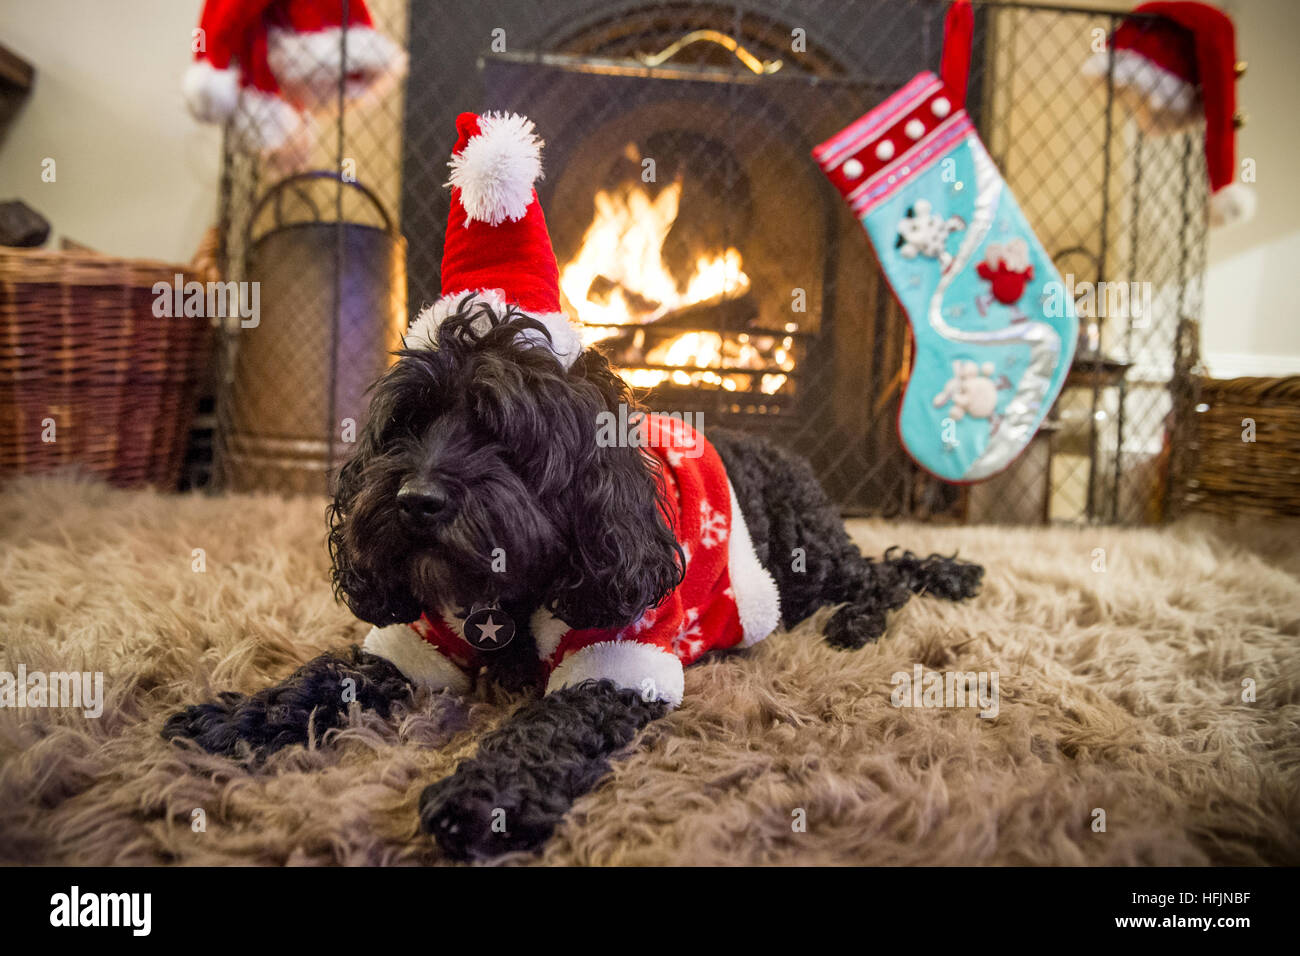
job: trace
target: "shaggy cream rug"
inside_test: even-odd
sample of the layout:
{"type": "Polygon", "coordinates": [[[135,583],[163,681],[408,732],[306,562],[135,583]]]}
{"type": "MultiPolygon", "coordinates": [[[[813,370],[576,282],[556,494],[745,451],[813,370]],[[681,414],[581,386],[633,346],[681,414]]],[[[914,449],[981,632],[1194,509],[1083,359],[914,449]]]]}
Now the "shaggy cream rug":
{"type": "MultiPolygon", "coordinates": [[[[1218,528],[1184,525],[1165,530],[952,528],[871,521],[852,524],[858,542],[871,553],[898,542],[916,550],[959,551],[989,568],[983,595],[964,607],[922,597],[896,615],[882,641],[859,652],[835,652],[819,639],[823,615],[748,651],[707,660],[689,670],[684,707],[648,730],[602,786],[579,802],[541,856],[505,860],[554,864],[1247,864],[1300,863],[1300,580],[1295,527],[1218,528]],[[985,720],[971,707],[895,707],[893,675],[927,671],[998,674],[997,716],[985,720]]],[[[519,700],[484,690],[469,699],[425,695],[388,723],[363,713],[322,748],[284,750],[259,771],[165,743],[158,735],[165,714],[225,689],[253,692],[320,652],[358,640],[365,629],[334,602],[326,582],[323,500],[159,496],[47,478],[19,481],[0,495],[0,671],[102,671],[106,701],[98,719],[71,709],[0,709],[0,861],[89,864],[426,864],[442,862],[438,848],[415,827],[418,793],[474,750],[476,737],[505,718],[519,700]]]]}

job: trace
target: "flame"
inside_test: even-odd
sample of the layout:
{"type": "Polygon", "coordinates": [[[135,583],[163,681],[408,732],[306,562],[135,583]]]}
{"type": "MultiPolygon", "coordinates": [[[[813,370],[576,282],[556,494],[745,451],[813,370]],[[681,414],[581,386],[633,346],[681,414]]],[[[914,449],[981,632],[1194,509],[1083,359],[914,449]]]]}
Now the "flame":
{"type": "Polygon", "coordinates": [[[615,330],[590,326],[645,324],[676,310],[716,298],[741,294],[749,288],[750,280],[741,268],[741,253],[732,246],[717,256],[699,255],[692,274],[681,289],[661,257],[662,247],[678,215],[682,186],[680,179],[668,184],[653,198],[640,186],[614,191],[600,190],[595,195],[595,216],[586,231],[579,252],[562,270],[559,284],[584,326],[585,345],[619,333],[615,330]],[[616,283],[605,302],[590,299],[592,283],[600,279],[616,283]],[[651,305],[649,312],[634,309],[626,296],[629,290],[651,305]]]}
{"type": "MultiPolygon", "coordinates": [[[[584,345],[628,334],[627,326],[634,326],[631,353],[653,368],[635,367],[635,358],[619,372],[631,386],[648,389],[668,382],[681,387],[707,387],[735,392],[779,393],[786,384],[795,365],[794,340],[789,336],[687,330],[646,348],[646,326],[680,309],[746,294],[751,285],[738,250],[731,246],[719,254],[698,256],[688,280],[679,284],[662,257],[663,246],[678,216],[683,184],[679,177],[652,197],[643,184],[632,182],[614,190],[597,190],[594,199],[595,213],[576,255],[561,269],[560,287],[582,326],[584,345]]],[[[796,332],[799,326],[788,322],[785,332],[796,332]]]]}

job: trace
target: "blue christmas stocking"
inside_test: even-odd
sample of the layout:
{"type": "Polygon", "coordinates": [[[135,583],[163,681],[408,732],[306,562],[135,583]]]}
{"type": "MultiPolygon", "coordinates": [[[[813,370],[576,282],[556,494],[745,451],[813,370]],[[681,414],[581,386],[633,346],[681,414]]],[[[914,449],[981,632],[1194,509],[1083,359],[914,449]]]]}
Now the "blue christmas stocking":
{"type": "Polygon", "coordinates": [[[956,56],[951,12],[944,67],[945,81],[925,71],[889,99],[816,149],[813,155],[861,221],[874,246],[887,279],[909,320],[915,344],[913,366],[902,400],[898,426],[903,445],[916,462],[943,480],[970,483],[991,477],[1009,466],[1033,438],[1064,383],[1077,338],[1077,321],[1058,274],[977,135],[963,107],[970,26],[956,36],[956,56]]]}

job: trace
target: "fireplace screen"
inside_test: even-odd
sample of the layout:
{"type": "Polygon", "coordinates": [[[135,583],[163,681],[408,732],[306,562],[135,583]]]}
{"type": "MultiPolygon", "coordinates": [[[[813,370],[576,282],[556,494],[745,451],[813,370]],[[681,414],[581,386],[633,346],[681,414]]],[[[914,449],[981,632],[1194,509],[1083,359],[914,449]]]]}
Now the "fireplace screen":
{"type": "Polygon", "coordinates": [[[827,229],[835,223],[819,175],[798,152],[804,131],[788,129],[785,145],[773,117],[728,118],[733,92],[693,78],[677,80],[575,76],[561,68],[506,64],[489,69],[489,84],[511,88],[520,70],[555,94],[535,101],[534,108],[571,101],[574,83],[594,102],[619,102],[618,111],[579,111],[579,119],[542,128],[564,127],[564,164],[544,187],[565,308],[582,322],[587,343],[604,349],[631,385],[647,389],[663,410],[706,409],[714,415],[793,415],[809,368],[808,344],[819,332],[823,315],[827,229]]]}
{"type": "Polygon", "coordinates": [[[512,51],[484,54],[479,64],[486,107],[527,113],[547,138],[547,178],[539,187],[558,259],[563,306],[583,323],[586,342],[603,350],[657,411],[698,413],[705,423],[760,432],[810,458],[828,492],[849,512],[903,511],[923,484],[932,496],[926,507],[950,508],[960,493],[924,476],[901,451],[891,418],[872,407],[871,381],[897,388],[907,346],[906,325],[888,297],[864,237],[808,156],[811,146],[858,117],[863,104],[879,100],[892,80],[856,77],[823,56],[802,59],[791,49],[791,32],[776,21],[751,19],[736,37],[727,8],[663,8],[658,18],[614,18],[579,29],[555,44],[555,52],[512,51]],[[869,317],[846,303],[874,303],[869,317]],[[878,310],[895,313],[892,321],[876,322],[878,310]]]}
{"type": "MultiPolygon", "coordinates": [[[[705,135],[678,130],[671,136],[628,139],[593,193],[591,220],[574,243],[570,223],[581,221],[560,205],[552,226],[567,240],[559,244],[560,282],[566,310],[583,324],[585,344],[605,349],[631,385],[647,388],[721,389],[746,404],[792,392],[797,349],[793,336],[808,334],[761,290],[768,284],[751,276],[757,256],[752,251],[747,262],[737,245],[754,245],[731,233],[724,201],[751,202],[745,175],[726,145],[705,135]],[[654,172],[663,160],[670,175],[662,183],[654,172]]],[[[750,220],[747,208],[738,219],[750,220]]],[[[786,264],[775,260],[776,271],[786,264]]]]}
{"type": "MultiPolygon", "coordinates": [[[[1107,78],[1089,79],[1080,68],[1119,21],[1119,14],[997,0],[978,1],[968,110],[1026,215],[1075,293],[1084,333],[1066,388],[1038,438],[1008,472],[972,488],[943,484],[912,463],[898,441],[896,416],[911,364],[910,334],[861,228],[812,161],[809,150],[872,108],[921,70],[938,68],[945,0],[750,0],[744,4],[608,0],[555,0],[540,5],[493,0],[371,0],[377,25],[410,44],[410,75],[383,101],[348,108],[338,123],[322,124],[311,167],[350,170],[388,202],[407,242],[407,311],[436,300],[449,196],[444,187],[458,111],[513,110],[531,117],[547,142],[541,194],[560,267],[563,305],[655,410],[702,413],[704,424],[757,431],[806,457],[844,513],[981,521],[1143,522],[1170,514],[1186,471],[1205,237],[1205,174],[1198,130],[1149,130],[1107,78]],[[1133,291],[1122,311],[1101,291],[1103,283],[1133,291]]],[[[287,170],[228,148],[223,214],[228,274],[241,279],[249,243],[248,211],[287,170]]],[[[227,389],[221,421],[230,422],[243,398],[227,389]]],[[[324,436],[336,459],[338,436],[324,436]]]]}

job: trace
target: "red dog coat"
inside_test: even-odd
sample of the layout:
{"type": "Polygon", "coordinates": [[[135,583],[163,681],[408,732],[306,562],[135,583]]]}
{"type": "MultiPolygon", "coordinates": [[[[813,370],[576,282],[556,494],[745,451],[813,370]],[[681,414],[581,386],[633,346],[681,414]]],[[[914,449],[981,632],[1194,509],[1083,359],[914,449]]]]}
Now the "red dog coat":
{"type": "MultiPolygon", "coordinates": [[[[684,668],[711,650],[756,644],[773,631],[779,622],[779,596],[770,574],[759,562],[721,460],[714,448],[693,427],[671,416],[650,415],[640,423],[645,447],[658,460],[669,492],[667,517],[687,559],[684,580],[661,604],[646,611],[639,621],[621,629],[572,629],[541,608],[530,622],[537,650],[548,670],[547,692],[591,679],[608,679],[623,687],[676,706],[682,699],[684,668]]],[[[412,624],[373,629],[365,642],[366,649],[393,662],[411,680],[438,689],[469,690],[472,676],[487,657],[464,638],[464,619],[443,609],[425,615],[412,624]]]]}

